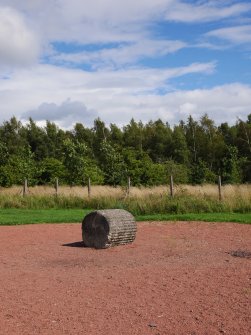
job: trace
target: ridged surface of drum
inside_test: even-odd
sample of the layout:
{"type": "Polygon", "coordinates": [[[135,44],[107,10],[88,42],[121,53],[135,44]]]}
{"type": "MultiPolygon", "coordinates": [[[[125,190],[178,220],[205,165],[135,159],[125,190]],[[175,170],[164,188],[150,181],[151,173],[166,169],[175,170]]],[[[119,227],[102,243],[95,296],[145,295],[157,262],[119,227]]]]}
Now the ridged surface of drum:
{"type": "Polygon", "coordinates": [[[136,236],[137,226],[134,218],[132,214],[125,210],[121,209],[110,209],[108,210],[100,210],[90,213],[83,218],[82,227],[82,234],[84,245],[87,247],[93,247],[97,249],[107,248],[111,246],[132,243],[136,236]]]}

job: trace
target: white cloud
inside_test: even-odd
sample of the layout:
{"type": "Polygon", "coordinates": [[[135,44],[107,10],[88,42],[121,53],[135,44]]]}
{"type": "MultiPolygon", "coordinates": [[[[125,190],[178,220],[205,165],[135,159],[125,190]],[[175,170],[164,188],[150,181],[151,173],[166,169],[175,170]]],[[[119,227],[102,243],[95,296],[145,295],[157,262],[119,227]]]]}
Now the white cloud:
{"type": "Polygon", "coordinates": [[[178,0],[111,0],[28,0],[24,1],[16,0],[0,0],[0,5],[11,7],[23,14],[29,23],[44,42],[60,41],[81,43],[128,42],[132,42],[151,37],[151,28],[150,23],[162,20],[169,20],[183,22],[196,22],[215,21],[244,14],[251,9],[251,4],[246,2],[241,2],[232,4],[227,1],[202,1],[189,2],[178,0]]]}
{"type": "Polygon", "coordinates": [[[94,68],[102,66],[117,66],[126,65],[138,61],[139,59],[148,57],[150,58],[157,57],[169,54],[177,51],[187,46],[185,43],[180,41],[158,40],[140,40],[140,41],[124,45],[125,44],[112,48],[108,48],[97,51],[86,51],[78,53],[64,53],[53,55],[50,60],[57,63],[60,62],[72,64],[90,64],[94,68]]]}
{"type": "Polygon", "coordinates": [[[61,6],[63,12],[67,13],[67,17],[71,20],[77,21],[85,19],[90,20],[107,21],[108,18],[112,24],[127,22],[132,22],[145,20],[160,15],[160,11],[164,9],[168,6],[177,0],[154,0],[156,1],[148,0],[126,0],[128,1],[120,0],[85,0],[84,2],[80,0],[73,0],[70,2],[67,0],[60,0],[61,6]]]}
{"type": "Polygon", "coordinates": [[[238,117],[245,119],[250,112],[249,106],[251,102],[251,86],[238,83],[228,84],[214,87],[210,89],[199,89],[187,91],[177,91],[166,96],[167,101],[166,102],[171,104],[172,108],[177,110],[180,118],[185,118],[190,114],[198,119],[202,115],[206,113],[214,119],[218,123],[227,121],[231,123],[234,123],[238,117]]]}
{"type": "MultiPolygon", "coordinates": [[[[117,105],[117,116],[114,117],[114,122],[126,123],[132,117],[137,120],[141,119],[146,122],[151,119],[155,119],[159,118],[172,124],[176,123],[180,120],[186,120],[189,115],[191,115],[198,120],[202,115],[206,113],[218,124],[222,122],[228,122],[231,124],[235,123],[238,117],[245,119],[250,112],[251,96],[251,86],[237,83],[227,85],[217,86],[210,89],[202,89],[170,92],[162,96],[154,95],[130,97],[125,97],[120,99],[120,104],[117,105]],[[130,110],[133,105],[135,110],[130,110]]],[[[106,120],[110,121],[111,113],[106,116],[106,120]]]]}
{"type": "Polygon", "coordinates": [[[222,1],[203,1],[201,4],[201,1],[197,1],[197,3],[188,3],[181,1],[176,1],[167,11],[165,16],[167,20],[171,20],[176,21],[189,23],[217,21],[221,19],[237,16],[251,10],[251,3],[242,2],[235,4],[229,5],[229,3],[221,0],[222,1]]]}
{"type": "Polygon", "coordinates": [[[43,103],[36,109],[25,113],[20,117],[23,119],[27,119],[31,116],[34,121],[45,121],[43,120],[55,121],[59,124],[65,127],[68,127],[77,122],[81,122],[85,124],[90,125],[93,121],[98,115],[96,111],[88,109],[83,102],[77,101],[72,101],[68,99],[59,105],[54,103],[43,103]]]}
{"type": "Polygon", "coordinates": [[[28,65],[36,61],[39,53],[39,44],[36,36],[28,27],[25,22],[24,18],[16,10],[6,7],[0,7],[0,67],[3,68],[3,66],[19,66],[28,65]]]}
{"type": "Polygon", "coordinates": [[[145,36],[147,29],[144,23],[150,23],[146,21],[161,17],[163,12],[168,5],[177,0],[140,0],[136,1],[132,0],[83,0],[28,0],[24,1],[12,0],[0,0],[0,5],[3,4],[13,7],[25,14],[30,23],[33,24],[35,30],[40,33],[44,40],[51,41],[59,40],[68,41],[73,41],[81,43],[91,43],[121,41],[135,41],[139,37],[145,36]]]}
{"type": "Polygon", "coordinates": [[[206,34],[207,37],[214,37],[218,39],[223,39],[235,44],[250,43],[251,41],[251,25],[244,25],[242,26],[238,26],[223,28],[218,29],[214,30],[211,31],[206,34]]]}
{"type": "Polygon", "coordinates": [[[194,63],[187,66],[181,67],[162,69],[164,68],[130,68],[125,70],[121,69],[116,71],[108,69],[105,69],[94,72],[90,72],[77,69],[67,69],[56,66],[48,65],[39,65],[35,66],[30,69],[22,69],[13,73],[9,79],[0,79],[0,92],[17,91],[21,93],[39,92],[47,94],[51,94],[56,98],[64,93],[68,97],[75,94],[103,90],[107,91],[112,90],[120,91],[121,90],[132,90],[136,93],[146,89],[154,89],[165,84],[169,79],[192,73],[210,74],[214,71],[216,66],[213,61],[208,63],[194,63]]]}
{"type": "MultiPolygon", "coordinates": [[[[251,9],[251,4],[243,1],[238,3],[230,0],[214,1],[146,0],[26,0],[0,0],[0,67],[7,64],[10,70],[7,76],[0,76],[1,121],[14,115],[18,117],[30,115],[38,120],[48,118],[64,125],[79,121],[88,122],[98,115],[108,122],[126,123],[132,117],[145,121],[159,117],[171,122],[175,122],[191,113],[198,116],[206,112],[218,121],[223,120],[232,122],[236,116],[245,117],[249,113],[251,86],[237,84],[220,86],[208,90],[176,91],[170,87],[170,79],[190,74],[203,75],[213,73],[216,66],[215,62],[202,63],[198,62],[185,66],[170,68],[141,68],[136,64],[139,59],[166,55],[187,47],[186,42],[169,39],[172,34],[167,23],[165,25],[167,39],[157,40],[152,34],[154,23],[167,20],[189,23],[216,21],[227,18],[238,18],[251,9]],[[55,41],[77,45],[96,44],[102,43],[100,51],[68,53],[58,53],[48,47],[55,41]],[[29,68],[16,68],[16,65],[28,65],[37,60],[39,45],[44,47],[42,56],[46,55],[60,66],[36,64],[29,68]],[[68,62],[76,66],[80,64],[88,64],[97,71],[90,72],[62,67],[68,62]],[[113,42],[119,47],[105,48],[105,43],[113,42]],[[155,92],[166,92],[169,88],[169,93],[160,95],[155,92]]],[[[216,37],[236,43],[250,42],[250,24],[243,26],[213,30],[206,35],[207,38],[216,37]]],[[[207,47],[217,47],[207,42],[207,47]]],[[[195,59],[200,59],[199,52],[195,59]]]]}
{"type": "Polygon", "coordinates": [[[180,50],[186,46],[186,42],[174,40],[154,40],[152,33],[152,23],[164,20],[172,20],[184,22],[195,22],[214,21],[229,17],[234,17],[242,14],[251,9],[251,5],[246,2],[234,3],[227,1],[197,1],[193,3],[179,0],[126,0],[70,0],[28,0],[24,1],[14,0],[0,0],[0,55],[0,62],[11,64],[28,64],[36,59],[40,45],[43,49],[43,54],[51,55],[49,44],[56,41],[60,41],[82,45],[115,42],[119,46],[112,49],[105,49],[95,52],[85,52],[65,54],[52,53],[53,59],[58,62],[66,62],[78,64],[89,63],[95,68],[104,65],[122,65],[134,62],[143,57],[154,57],[158,54],[163,55],[180,50]]]}
{"type": "Polygon", "coordinates": [[[175,91],[160,95],[154,93],[156,89],[163,87],[168,88],[169,79],[193,73],[204,74],[211,73],[215,67],[214,63],[192,64],[186,67],[167,69],[132,69],[125,71],[121,70],[115,71],[104,70],[90,73],[75,69],[63,69],[59,67],[44,65],[37,66],[31,69],[24,69],[17,72],[9,79],[0,79],[0,90],[1,108],[3,112],[0,117],[1,121],[8,119],[11,115],[15,115],[19,118],[30,116],[37,120],[48,118],[67,128],[76,122],[83,122],[88,125],[98,115],[107,122],[115,122],[119,124],[125,124],[132,118],[146,120],[159,118],[174,123],[181,119],[185,119],[190,112],[194,117],[198,117],[205,113],[207,113],[218,122],[225,121],[234,122],[237,116],[244,118],[250,113],[251,97],[251,86],[239,84],[225,85],[206,90],[175,91]],[[67,96],[70,100],[66,101],[67,96]]]}

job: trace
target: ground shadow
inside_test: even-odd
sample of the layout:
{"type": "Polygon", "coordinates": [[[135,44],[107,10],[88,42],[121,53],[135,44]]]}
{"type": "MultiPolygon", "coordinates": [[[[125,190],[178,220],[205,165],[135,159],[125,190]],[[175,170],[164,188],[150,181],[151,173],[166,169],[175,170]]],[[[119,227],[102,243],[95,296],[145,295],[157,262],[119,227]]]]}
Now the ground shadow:
{"type": "Polygon", "coordinates": [[[77,242],[68,243],[61,245],[64,246],[70,247],[83,248],[84,246],[84,245],[83,241],[79,241],[77,242]]]}
{"type": "Polygon", "coordinates": [[[246,250],[234,250],[236,251],[231,251],[227,254],[229,254],[234,257],[238,257],[243,258],[251,259],[251,252],[246,250]]]}

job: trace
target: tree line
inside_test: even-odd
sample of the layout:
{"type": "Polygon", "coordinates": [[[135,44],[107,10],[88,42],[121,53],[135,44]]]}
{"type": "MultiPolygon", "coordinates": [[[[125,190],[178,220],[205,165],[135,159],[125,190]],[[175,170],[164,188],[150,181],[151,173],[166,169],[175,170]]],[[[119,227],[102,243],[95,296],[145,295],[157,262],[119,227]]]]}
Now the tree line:
{"type": "Polygon", "coordinates": [[[93,127],[87,127],[80,123],[76,123],[72,130],[62,130],[55,123],[47,121],[45,126],[40,127],[30,118],[28,122],[23,124],[14,117],[0,125],[0,186],[7,187],[16,184],[22,184],[24,179],[28,177],[29,185],[53,184],[57,177],[62,184],[79,185],[86,185],[89,177],[93,184],[125,185],[129,176],[133,185],[143,185],[148,186],[166,184],[172,174],[176,183],[190,183],[194,184],[209,183],[216,183],[218,174],[222,176],[223,183],[246,183],[251,181],[251,113],[246,120],[239,119],[233,126],[225,122],[217,126],[214,121],[204,114],[197,122],[190,115],[186,121],[181,121],[173,127],[159,119],[144,124],[133,119],[126,125],[121,128],[114,124],[107,125],[99,118],[94,121],[93,127]]]}

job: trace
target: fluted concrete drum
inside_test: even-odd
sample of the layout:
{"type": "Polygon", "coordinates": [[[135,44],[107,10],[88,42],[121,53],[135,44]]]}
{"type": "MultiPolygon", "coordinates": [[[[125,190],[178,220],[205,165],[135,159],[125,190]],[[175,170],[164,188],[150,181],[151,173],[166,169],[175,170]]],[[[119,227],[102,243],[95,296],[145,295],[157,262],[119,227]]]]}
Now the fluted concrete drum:
{"type": "Polygon", "coordinates": [[[126,210],[120,209],[110,209],[106,210],[99,210],[92,212],[85,216],[82,222],[82,234],[84,245],[87,247],[93,247],[97,249],[107,248],[112,246],[125,244],[132,243],[136,236],[137,226],[134,218],[132,214],[126,210]]]}

